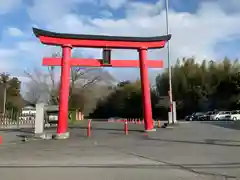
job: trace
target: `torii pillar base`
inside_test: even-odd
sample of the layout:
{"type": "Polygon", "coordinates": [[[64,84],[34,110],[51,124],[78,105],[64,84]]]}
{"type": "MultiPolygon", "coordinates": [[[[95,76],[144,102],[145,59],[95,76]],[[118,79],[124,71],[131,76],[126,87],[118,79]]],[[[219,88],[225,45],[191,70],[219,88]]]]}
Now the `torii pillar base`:
{"type": "Polygon", "coordinates": [[[143,132],[156,132],[156,129],[151,129],[150,130],[146,130],[143,132]]]}
{"type": "Polygon", "coordinates": [[[61,140],[68,139],[70,137],[70,133],[69,132],[65,132],[67,133],[55,134],[53,137],[53,139],[57,140],[61,140]]]}

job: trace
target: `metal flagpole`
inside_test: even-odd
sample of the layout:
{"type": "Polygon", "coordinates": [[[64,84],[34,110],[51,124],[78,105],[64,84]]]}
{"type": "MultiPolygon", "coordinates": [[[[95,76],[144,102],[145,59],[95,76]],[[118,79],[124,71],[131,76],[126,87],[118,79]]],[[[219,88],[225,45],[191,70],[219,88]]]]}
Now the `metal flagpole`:
{"type": "MultiPolygon", "coordinates": [[[[172,90],[172,71],[171,67],[170,54],[170,41],[168,41],[167,44],[167,58],[168,64],[169,80],[169,93],[170,107],[170,111],[171,115],[169,119],[168,118],[168,122],[169,124],[173,123],[173,107],[172,90]]],[[[169,26],[168,11],[169,5],[168,0],[165,0],[166,17],[166,30],[167,32],[165,33],[169,34],[169,26]]]]}

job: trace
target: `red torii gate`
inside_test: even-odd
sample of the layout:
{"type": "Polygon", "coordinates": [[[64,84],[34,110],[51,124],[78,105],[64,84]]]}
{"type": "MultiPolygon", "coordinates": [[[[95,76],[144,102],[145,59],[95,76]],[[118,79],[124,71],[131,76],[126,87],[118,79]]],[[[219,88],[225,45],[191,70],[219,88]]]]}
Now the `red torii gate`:
{"type": "Polygon", "coordinates": [[[57,138],[62,139],[68,138],[69,134],[67,131],[68,113],[68,103],[70,79],[70,70],[71,66],[81,66],[104,67],[140,67],[141,84],[142,92],[142,99],[143,103],[144,113],[145,130],[150,131],[154,130],[152,115],[151,99],[149,81],[148,72],[148,68],[163,68],[163,60],[147,60],[147,50],[150,49],[163,48],[169,39],[170,41],[171,35],[152,37],[124,37],[116,36],[94,35],[69,34],[57,33],[34,28],[33,27],[33,31],[36,37],[40,39],[41,43],[48,45],[61,46],[62,48],[62,58],[43,58],[43,65],[48,66],[61,66],[61,84],[60,89],[59,112],[59,117],[57,129],[57,138]],[[104,48],[103,59],[71,58],[71,49],[75,47],[104,48]],[[139,54],[139,60],[111,60],[111,49],[133,49],[138,50],[139,54]]]}

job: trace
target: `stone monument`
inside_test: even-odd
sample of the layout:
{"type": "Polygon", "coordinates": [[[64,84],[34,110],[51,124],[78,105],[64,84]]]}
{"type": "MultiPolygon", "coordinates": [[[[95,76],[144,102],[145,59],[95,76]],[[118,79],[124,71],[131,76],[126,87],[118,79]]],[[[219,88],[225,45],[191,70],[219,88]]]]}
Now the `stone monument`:
{"type": "Polygon", "coordinates": [[[36,104],[36,111],[35,124],[35,128],[34,132],[36,136],[37,135],[42,136],[44,132],[44,103],[38,103],[40,104],[36,104]]]}

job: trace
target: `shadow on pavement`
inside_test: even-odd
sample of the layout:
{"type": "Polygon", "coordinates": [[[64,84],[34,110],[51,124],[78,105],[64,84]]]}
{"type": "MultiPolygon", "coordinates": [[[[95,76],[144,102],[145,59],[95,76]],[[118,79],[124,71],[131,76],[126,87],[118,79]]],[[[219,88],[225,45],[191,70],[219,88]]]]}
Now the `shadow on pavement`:
{"type": "Polygon", "coordinates": [[[158,141],[174,143],[180,143],[195,144],[212,145],[219,146],[223,146],[236,147],[240,147],[240,141],[225,140],[213,139],[206,139],[203,141],[194,141],[180,140],[166,139],[150,138],[149,136],[148,140],[158,141]]]}
{"type": "Polygon", "coordinates": [[[29,133],[33,133],[34,131],[34,129],[32,128],[17,128],[15,129],[0,129],[0,132],[14,132],[29,133]]]}
{"type": "Polygon", "coordinates": [[[240,162],[235,162],[237,163],[224,163],[204,164],[167,164],[163,163],[159,164],[101,164],[77,165],[73,164],[75,165],[68,164],[70,165],[32,165],[34,166],[26,165],[0,165],[0,168],[36,168],[47,167],[52,168],[56,167],[71,168],[75,168],[73,167],[80,168],[78,167],[87,168],[145,168],[143,169],[150,168],[171,168],[175,166],[183,166],[189,168],[193,168],[195,169],[200,168],[204,169],[211,168],[240,168],[240,162]]]}
{"type": "MultiPolygon", "coordinates": [[[[116,128],[109,128],[105,127],[107,128],[101,127],[91,127],[92,130],[107,130],[116,131],[120,131],[124,132],[124,131],[123,127],[122,129],[116,128]]],[[[144,130],[138,129],[128,129],[128,131],[137,132],[144,132],[144,130]]],[[[87,130],[87,128],[85,127],[69,127],[69,129],[82,129],[87,130]]]]}
{"type": "Polygon", "coordinates": [[[202,121],[201,123],[209,124],[222,127],[225,128],[233,129],[236,130],[240,130],[240,121],[208,121],[206,122],[202,121]]]}

